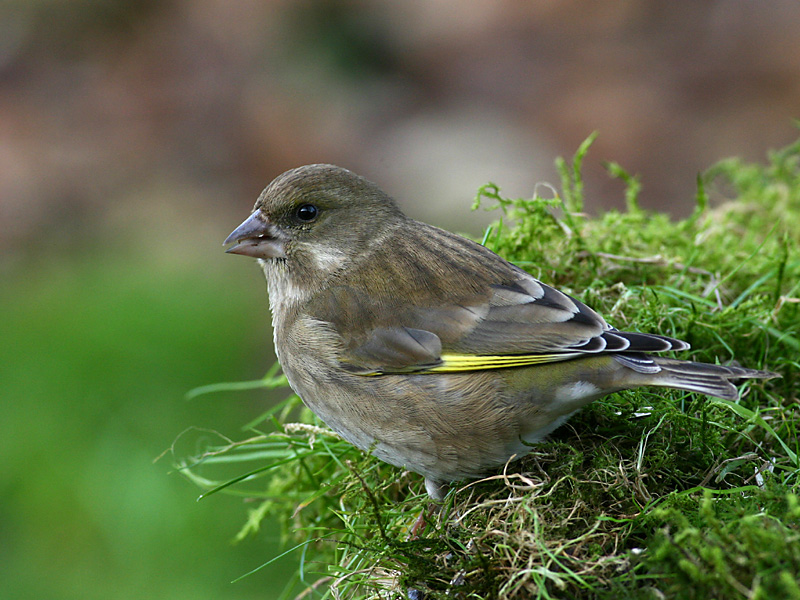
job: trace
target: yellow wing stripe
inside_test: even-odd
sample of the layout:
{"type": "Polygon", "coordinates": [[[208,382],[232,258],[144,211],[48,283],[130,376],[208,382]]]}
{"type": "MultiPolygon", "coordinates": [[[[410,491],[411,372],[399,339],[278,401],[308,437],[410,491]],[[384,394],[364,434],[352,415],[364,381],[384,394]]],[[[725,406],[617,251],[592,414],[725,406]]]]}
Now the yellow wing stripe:
{"type": "Polygon", "coordinates": [[[574,352],[573,353],[516,355],[476,355],[454,354],[441,354],[441,363],[433,366],[394,371],[382,371],[378,370],[358,373],[363,376],[375,376],[392,373],[432,374],[439,373],[455,373],[494,369],[521,367],[547,363],[565,361],[585,354],[574,352]]]}
{"type": "Polygon", "coordinates": [[[516,367],[529,366],[546,363],[563,361],[582,355],[578,353],[561,353],[559,354],[512,355],[485,356],[481,355],[447,354],[441,354],[442,364],[426,369],[426,373],[450,373],[467,371],[516,367]]]}

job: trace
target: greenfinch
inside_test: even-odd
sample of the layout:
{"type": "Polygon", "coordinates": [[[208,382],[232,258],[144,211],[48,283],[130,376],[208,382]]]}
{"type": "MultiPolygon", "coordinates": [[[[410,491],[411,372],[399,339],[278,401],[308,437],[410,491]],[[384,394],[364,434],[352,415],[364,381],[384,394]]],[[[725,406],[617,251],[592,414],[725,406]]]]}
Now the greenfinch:
{"type": "Polygon", "coordinates": [[[771,372],[677,360],[650,354],[690,348],[687,343],[661,335],[618,331],[585,304],[545,284],[476,242],[407,217],[392,199],[371,182],[343,168],[320,164],[298,167],[279,176],[260,194],[252,214],[226,238],[227,252],[257,258],[267,280],[277,356],[292,388],[318,417],[349,442],[386,462],[422,474],[430,497],[441,500],[450,482],[479,477],[525,453],[588,402],[616,391],[645,386],[675,388],[727,399],[739,397],[731,380],[774,377],[771,372]]]}

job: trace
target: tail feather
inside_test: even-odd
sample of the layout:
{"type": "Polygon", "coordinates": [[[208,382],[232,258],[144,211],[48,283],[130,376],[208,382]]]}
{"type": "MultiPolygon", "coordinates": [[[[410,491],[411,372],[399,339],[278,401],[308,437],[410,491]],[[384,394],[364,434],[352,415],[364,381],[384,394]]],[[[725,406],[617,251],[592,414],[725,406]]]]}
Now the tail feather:
{"type": "Polygon", "coordinates": [[[733,366],[726,366],[678,360],[647,355],[645,362],[643,354],[626,356],[622,354],[614,356],[621,363],[642,374],[645,384],[692,391],[728,400],[738,400],[739,393],[732,381],[744,379],[769,379],[780,376],[776,373],[733,366]],[[658,367],[658,372],[653,373],[653,367],[658,367]],[[635,356],[635,361],[630,359],[635,356]]]}

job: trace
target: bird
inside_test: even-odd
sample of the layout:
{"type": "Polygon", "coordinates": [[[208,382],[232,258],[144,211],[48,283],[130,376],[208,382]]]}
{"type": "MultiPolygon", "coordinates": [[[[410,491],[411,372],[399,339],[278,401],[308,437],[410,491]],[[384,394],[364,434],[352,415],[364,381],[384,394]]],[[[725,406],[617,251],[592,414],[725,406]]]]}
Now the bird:
{"type": "Polygon", "coordinates": [[[675,388],[730,400],[738,398],[734,380],[777,377],[768,371],[687,361],[659,356],[661,352],[688,350],[690,344],[661,334],[618,331],[586,304],[544,283],[479,243],[404,215],[397,202],[370,181],[346,169],[328,164],[312,164],[289,170],[275,178],[258,197],[251,215],[224,240],[228,253],[256,258],[266,278],[276,355],[292,389],[323,422],[350,443],[388,463],[423,475],[428,496],[440,502],[453,482],[479,478],[525,454],[587,403],[614,392],[645,386],[675,388]]]}

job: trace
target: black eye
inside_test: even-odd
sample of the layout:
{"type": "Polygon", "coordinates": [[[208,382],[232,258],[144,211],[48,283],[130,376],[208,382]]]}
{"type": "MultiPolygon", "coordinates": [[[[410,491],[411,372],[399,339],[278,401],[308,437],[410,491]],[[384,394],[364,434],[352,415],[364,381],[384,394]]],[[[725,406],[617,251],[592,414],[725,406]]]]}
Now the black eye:
{"type": "Polygon", "coordinates": [[[297,208],[296,212],[296,216],[300,221],[308,223],[314,221],[317,217],[319,213],[318,209],[315,205],[311,204],[303,204],[297,208]]]}

